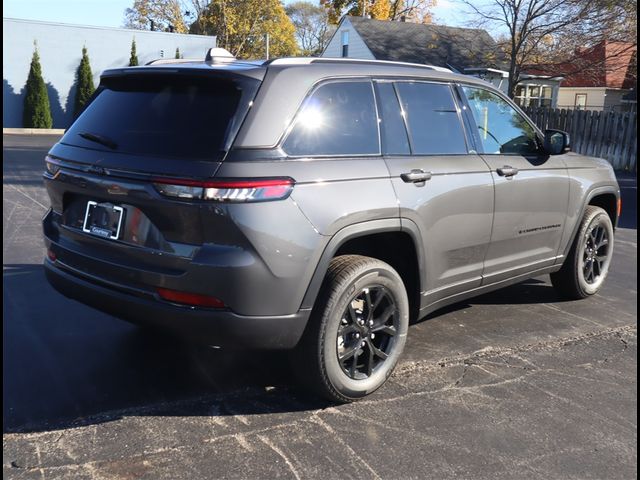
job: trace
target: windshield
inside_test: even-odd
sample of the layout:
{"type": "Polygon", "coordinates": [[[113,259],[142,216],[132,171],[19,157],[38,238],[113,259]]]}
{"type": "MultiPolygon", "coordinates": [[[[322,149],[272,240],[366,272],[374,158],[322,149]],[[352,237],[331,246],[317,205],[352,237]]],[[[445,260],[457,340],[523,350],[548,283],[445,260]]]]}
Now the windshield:
{"type": "Polygon", "coordinates": [[[260,81],[244,78],[239,80],[207,76],[199,77],[176,75],[128,75],[104,79],[94,98],[65,134],[61,142],[65,144],[87,148],[137,155],[219,160],[229,148],[257,90],[260,81]]]}

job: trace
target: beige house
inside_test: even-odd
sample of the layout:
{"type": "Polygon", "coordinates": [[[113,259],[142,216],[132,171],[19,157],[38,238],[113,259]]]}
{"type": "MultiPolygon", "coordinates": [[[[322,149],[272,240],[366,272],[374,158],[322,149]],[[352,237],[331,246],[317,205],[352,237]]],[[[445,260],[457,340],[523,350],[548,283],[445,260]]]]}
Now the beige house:
{"type": "Polygon", "coordinates": [[[629,89],[615,88],[610,88],[605,86],[595,87],[587,87],[572,86],[560,88],[558,98],[558,108],[573,109],[579,109],[604,111],[622,111],[626,109],[624,98],[629,92],[629,89]]]}
{"type": "MultiPolygon", "coordinates": [[[[545,107],[556,108],[558,102],[560,87],[563,80],[563,76],[521,74],[521,80],[516,87],[514,100],[520,107],[545,107]]],[[[466,68],[464,73],[478,77],[492,84],[505,93],[508,93],[508,72],[502,70],[489,68],[466,68]]]]}
{"type": "Polygon", "coordinates": [[[579,50],[571,61],[556,65],[549,65],[536,68],[541,72],[552,72],[562,74],[565,78],[559,89],[557,99],[557,107],[567,109],[579,109],[601,111],[631,111],[636,109],[636,62],[637,49],[632,43],[604,41],[592,47],[579,50]]]}

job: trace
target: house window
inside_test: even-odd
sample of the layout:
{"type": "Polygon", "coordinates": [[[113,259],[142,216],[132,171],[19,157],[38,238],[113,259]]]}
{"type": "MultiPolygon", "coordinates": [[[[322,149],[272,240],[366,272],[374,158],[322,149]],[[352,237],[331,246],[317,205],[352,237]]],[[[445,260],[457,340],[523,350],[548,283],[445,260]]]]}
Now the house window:
{"type": "Polygon", "coordinates": [[[587,94],[585,93],[583,94],[576,94],[575,97],[575,104],[574,104],[576,109],[585,109],[587,104],[587,94]]]}
{"type": "Polygon", "coordinates": [[[539,85],[520,85],[516,87],[514,100],[520,107],[552,107],[552,102],[553,89],[551,86],[539,85]]]}
{"type": "Polygon", "coordinates": [[[342,57],[348,57],[349,43],[349,31],[347,30],[342,32],[341,36],[342,42],[342,57]]]}

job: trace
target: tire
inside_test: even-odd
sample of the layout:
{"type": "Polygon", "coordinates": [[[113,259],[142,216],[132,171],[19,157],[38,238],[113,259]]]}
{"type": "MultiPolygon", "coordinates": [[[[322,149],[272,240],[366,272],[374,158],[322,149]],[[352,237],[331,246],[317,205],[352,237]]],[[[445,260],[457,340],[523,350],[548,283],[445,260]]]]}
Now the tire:
{"type": "Polygon", "coordinates": [[[602,208],[588,205],[581,224],[568,255],[562,267],[558,272],[551,274],[551,281],[556,290],[564,297],[568,299],[582,299],[595,294],[600,290],[607,276],[611,261],[614,244],[614,231],[610,217],[602,208]]]}
{"type": "Polygon", "coordinates": [[[301,382],[314,392],[331,401],[343,403],[355,401],[373,392],[383,385],[393,371],[404,348],[409,320],[409,307],[406,289],[398,273],[389,265],[377,259],[355,255],[345,255],[334,258],[331,262],[304,334],[292,356],[293,368],[301,382]]]}

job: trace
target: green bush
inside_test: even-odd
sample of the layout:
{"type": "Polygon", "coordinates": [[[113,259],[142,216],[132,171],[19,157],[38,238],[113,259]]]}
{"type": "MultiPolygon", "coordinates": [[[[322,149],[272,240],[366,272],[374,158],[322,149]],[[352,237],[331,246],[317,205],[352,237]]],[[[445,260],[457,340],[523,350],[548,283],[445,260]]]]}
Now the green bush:
{"type": "Polygon", "coordinates": [[[52,128],[52,118],[47,89],[42,74],[38,51],[35,47],[26,84],[25,91],[23,114],[23,128],[52,128]]]}
{"type": "Polygon", "coordinates": [[[82,52],[82,58],[79,66],[77,70],[77,86],[75,98],[75,108],[74,110],[76,115],[80,112],[95,91],[90,63],[86,47],[83,47],[82,52]]]}
{"type": "Polygon", "coordinates": [[[132,41],[131,49],[131,53],[129,62],[129,66],[137,66],[139,65],[136,48],[135,37],[132,41]]]}

